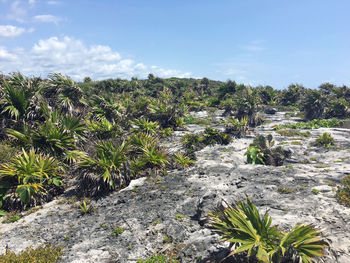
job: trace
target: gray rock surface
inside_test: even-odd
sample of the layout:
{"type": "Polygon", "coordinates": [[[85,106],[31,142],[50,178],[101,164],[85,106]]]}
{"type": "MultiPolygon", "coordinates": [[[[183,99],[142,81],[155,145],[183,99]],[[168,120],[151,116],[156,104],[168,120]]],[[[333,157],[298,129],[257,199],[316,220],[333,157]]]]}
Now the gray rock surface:
{"type": "MultiPolygon", "coordinates": [[[[82,216],[77,202],[68,202],[62,197],[45,205],[37,211],[12,224],[0,224],[0,253],[4,252],[6,246],[17,252],[29,246],[37,246],[43,243],[61,244],[65,252],[61,262],[136,262],[137,259],[149,257],[156,253],[176,251],[181,262],[208,262],[212,259],[226,256],[229,244],[218,241],[220,237],[207,228],[207,215],[220,201],[232,202],[243,199],[248,195],[262,212],[268,210],[273,219],[273,223],[286,230],[290,229],[297,223],[311,223],[317,228],[321,229],[331,244],[331,248],[322,262],[350,262],[350,232],[348,226],[350,222],[350,209],[339,204],[334,197],[336,186],[345,175],[350,173],[350,146],[349,129],[325,129],[311,130],[311,137],[307,138],[281,136],[272,130],[273,125],[282,123],[295,122],[295,118],[286,119],[284,113],[265,116],[271,122],[255,129],[255,134],[251,134],[245,138],[235,140],[227,146],[218,145],[205,148],[198,152],[196,165],[184,170],[176,170],[163,177],[157,176],[139,179],[123,190],[91,202],[95,209],[93,213],[82,216]],[[293,153],[284,166],[276,167],[245,164],[244,153],[256,134],[267,134],[272,133],[277,143],[281,143],[293,153]],[[335,138],[337,148],[328,150],[315,147],[311,144],[318,135],[326,131],[335,138]],[[113,234],[114,228],[123,228],[124,232],[118,235],[113,234]],[[282,187],[293,189],[292,193],[280,193],[282,187]],[[314,194],[312,189],[317,189],[320,193],[314,194]]],[[[179,140],[186,132],[175,132],[174,137],[163,143],[172,151],[181,147],[179,140]]],[[[191,132],[199,131],[203,127],[191,125],[191,132]]]]}

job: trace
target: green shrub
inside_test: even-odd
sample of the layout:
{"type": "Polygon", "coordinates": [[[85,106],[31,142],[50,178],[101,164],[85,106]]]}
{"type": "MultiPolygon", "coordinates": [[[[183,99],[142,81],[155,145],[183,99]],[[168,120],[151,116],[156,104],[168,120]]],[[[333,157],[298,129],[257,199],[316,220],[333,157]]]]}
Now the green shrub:
{"type": "Polygon", "coordinates": [[[194,161],[189,158],[189,157],[184,154],[186,153],[178,152],[180,153],[175,153],[173,156],[174,164],[175,162],[176,167],[184,168],[188,167],[194,163],[194,161]]]}
{"type": "Polygon", "coordinates": [[[341,120],[336,119],[332,118],[334,119],[317,120],[313,120],[306,122],[299,122],[290,124],[280,125],[276,125],[272,128],[274,128],[274,130],[287,129],[285,128],[296,129],[309,129],[328,128],[341,127],[344,122],[341,120]]]}
{"type": "Polygon", "coordinates": [[[26,250],[22,252],[17,254],[17,255],[9,250],[6,250],[5,254],[1,255],[0,256],[0,263],[33,263],[31,262],[40,263],[55,263],[59,261],[63,253],[63,250],[61,246],[53,246],[49,244],[45,244],[47,245],[42,245],[37,248],[34,249],[30,247],[26,249],[26,250]]]}
{"type": "Polygon", "coordinates": [[[248,119],[247,117],[243,117],[241,120],[235,119],[237,118],[230,117],[226,122],[225,133],[230,134],[237,138],[240,138],[244,136],[248,131],[248,119]]]}
{"type": "Polygon", "coordinates": [[[331,148],[329,147],[334,146],[335,141],[333,137],[329,133],[325,132],[316,139],[315,145],[318,146],[322,146],[327,148],[331,148]]]}
{"type": "Polygon", "coordinates": [[[23,153],[14,157],[10,162],[1,165],[0,170],[0,208],[2,197],[6,196],[5,203],[8,203],[12,200],[16,200],[17,196],[23,204],[27,204],[34,198],[35,201],[40,201],[44,196],[49,194],[49,190],[53,195],[57,191],[62,184],[62,176],[63,168],[54,158],[35,153],[34,150],[27,152],[23,150],[23,153]]]}
{"type": "Polygon", "coordinates": [[[309,131],[305,132],[301,132],[297,130],[289,129],[280,129],[282,130],[278,130],[275,132],[283,136],[292,137],[298,137],[296,136],[303,137],[310,137],[311,135],[311,133],[309,131]]]}
{"type": "Polygon", "coordinates": [[[247,156],[247,163],[254,164],[265,164],[263,159],[264,155],[261,151],[260,149],[255,146],[249,146],[247,151],[243,154],[247,156]]]}
{"type": "Polygon", "coordinates": [[[220,234],[223,240],[233,243],[235,249],[232,251],[231,255],[238,253],[247,252],[248,258],[256,258],[261,262],[271,263],[274,262],[281,262],[281,260],[290,260],[284,262],[292,262],[292,258],[298,257],[301,263],[310,263],[315,256],[323,256],[323,249],[329,245],[320,236],[320,231],[316,231],[309,225],[297,224],[291,231],[284,233],[275,226],[271,226],[272,220],[266,211],[264,215],[260,215],[258,211],[248,197],[246,202],[237,202],[236,205],[226,207],[220,206],[212,213],[210,213],[213,228],[220,234]]]}
{"type": "Polygon", "coordinates": [[[104,142],[96,143],[95,146],[96,151],[94,157],[85,157],[81,159],[78,164],[79,178],[79,191],[85,196],[97,196],[101,194],[104,194],[121,186],[129,181],[130,172],[127,168],[127,154],[129,150],[129,143],[125,142],[118,144],[114,144],[110,141],[106,141],[104,142]]]}
{"type": "Polygon", "coordinates": [[[278,166],[282,165],[285,158],[288,157],[290,153],[283,150],[284,149],[280,146],[273,148],[275,142],[272,135],[262,136],[264,135],[259,135],[254,138],[253,143],[249,146],[247,151],[245,154],[247,157],[247,163],[258,164],[271,165],[278,166]]]}
{"type": "Polygon", "coordinates": [[[139,259],[138,258],[137,263],[179,263],[179,261],[174,259],[173,257],[169,257],[165,255],[154,255],[150,258],[146,259],[139,259]]]}
{"type": "Polygon", "coordinates": [[[345,206],[350,207],[350,175],[346,175],[342,180],[340,185],[337,190],[336,197],[339,202],[345,206]]]}

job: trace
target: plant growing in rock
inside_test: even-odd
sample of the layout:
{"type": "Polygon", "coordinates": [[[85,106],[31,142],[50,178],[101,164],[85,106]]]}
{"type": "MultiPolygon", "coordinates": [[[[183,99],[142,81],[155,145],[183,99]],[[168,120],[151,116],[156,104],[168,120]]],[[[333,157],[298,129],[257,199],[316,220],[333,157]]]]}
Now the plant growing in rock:
{"type": "Polygon", "coordinates": [[[185,153],[179,152],[180,153],[175,153],[173,156],[174,163],[179,167],[184,168],[188,167],[194,163],[194,161],[189,158],[185,153]]]}
{"type": "Polygon", "coordinates": [[[225,133],[230,134],[235,137],[238,138],[245,136],[248,131],[248,119],[247,117],[243,117],[241,120],[235,119],[237,118],[229,117],[226,123],[225,129],[225,133]]]}
{"type": "Polygon", "coordinates": [[[16,254],[15,253],[10,251],[11,250],[6,250],[5,254],[1,255],[0,256],[0,263],[25,262],[50,263],[54,263],[58,262],[61,258],[63,253],[63,248],[60,246],[54,246],[49,244],[45,244],[38,247],[34,249],[30,247],[28,248],[24,251],[20,253],[16,254]]]}
{"type": "Polygon", "coordinates": [[[247,163],[254,164],[265,164],[263,159],[264,155],[261,151],[260,149],[255,146],[249,146],[247,151],[243,154],[247,156],[247,163]]]}
{"type": "Polygon", "coordinates": [[[260,262],[272,263],[285,262],[292,262],[296,257],[300,262],[307,263],[311,263],[315,256],[323,256],[323,249],[329,245],[320,236],[320,231],[316,231],[311,225],[297,224],[291,231],[284,233],[275,226],[272,226],[272,219],[266,211],[264,215],[260,215],[258,211],[248,197],[246,202],[238,202],[234,205],[226,207],[220,206],[212,213],[209,214],[211,218],[212,227],[221,235],[223,240],[231,242],[234,249],[229,256],[239,253],[246,252],[248,259],[256,258],[260,262]]]}
{"type": "Polygon", "coordinates": [[[327,148],[328,149],[332,146],[334,146],[335,142],[334,138],[329,133],[325,132],[316,139],[315,144],[317,146],[322,146],[327,148]]]}
{"type": "Polygon", "coordinates": [[[247,155],[247,161],[248,163],[269,165],[278,166],[282,165],[285,158],[289,157],[290,153],[286,151],[280,146],[273,148],[275,142],[272,135],[262,136],[264,135],[260,135],[255,137],[252,144],[249,146],[248,151],[244,154],[247,155]]]}
{"type": "Polygon", "coordinates": [[[229,135],[214,128],[208,127],[206,127],[206,128],[203,135],[202,136],[202,141],[204,145],[212,145],[219,144],[226,145],[230,143],[231,139],[231,138],[229,135]]]}
{"type": "Polygon", "coordinates": [[[338,186],[337,190],[336,197],[339,202],[345,206],[350,207],[350,175],[346,175],[342,180],[340,186],[338,186]]]}
{"type": "Polygon", "coordinates": [[[23,150],[22,154],[16,156],[6,164],[2,164],[0,168],[0,199],[5,199],[5,207],[9,209],[15,207],[15,205],[20,206],[28,204],[32,201],[35,203],[40,202],[46,198],[50,198],[55,195],[60,191],[62,183],[62,177],[63,167],[53,158],[38,154],[33,149],[29,152],[23,150]],[[19,200],[22,204],[18,204],[19,200]]]}

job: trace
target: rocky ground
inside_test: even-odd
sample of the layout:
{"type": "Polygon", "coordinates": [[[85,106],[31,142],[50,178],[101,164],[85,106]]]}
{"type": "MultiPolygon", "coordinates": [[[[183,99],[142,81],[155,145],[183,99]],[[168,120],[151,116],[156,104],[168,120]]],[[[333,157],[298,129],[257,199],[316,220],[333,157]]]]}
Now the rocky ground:
{"type": "MultiPolygon", "coordinates": [[[[135,180],[127,188],[91,203],[95,209],[92,213],[83,216],[75,200],[62,197],[45,205],[40,209],[11,224],[0,224],[0,253],[4,253],[5,247],[17,252],[29,246],[36,246],[43,243],[61,244],[65,252],[61,262],[136,262],[137,259],[149,257],[155,253],[176,252],[182,262],[214,262],[228,253],[228,244],[219,241],[219,236],[207,228],[207,215],[217,203],[223,200],[230,202],[244,199],[247,194],[262,212],[269,211],[274,223],[283,229],[290,229],[297,223],[311,223],[317,228],[321,229],[331,244],[331,248],[320,262],[350,262],[350,232],[348,226],[350,219],[350,209],[338,204],[334,197],[336,186],[344,176],[350,173],[350,145],[349,130],[339,128],[310,130],[311,137],[290,137],[282,136],[273,131],[272,126],[285,122],[295,122],[296,118],[287,118],[283,112],[267,116],[267,122],[245,138],[235,140],[228,145],[209,146],[198,152],[196,165],[185,170],[171,171],[165,176],[157,176],[135,180]],[[277,144],[282,144],[293,152],[292,157],[279,167],[245,164],[244,153],[256,134],[269,134],[273,134],[277,144]],[[316,137],[326,131],[335,138],[336,147],[330,150],[313,146],[316,137]],[[123,233],[113,234],[116,228],[123,228],[123,233]]],[[[180,147],[179,139],[184,133],[200,131],[203,127],[196,125],[190,125],[187,131],[176,132],[166,144],[171,152],[180,147]]],[[[207,117],[206,112],[201,112],[201,117],[207,117]]]]}

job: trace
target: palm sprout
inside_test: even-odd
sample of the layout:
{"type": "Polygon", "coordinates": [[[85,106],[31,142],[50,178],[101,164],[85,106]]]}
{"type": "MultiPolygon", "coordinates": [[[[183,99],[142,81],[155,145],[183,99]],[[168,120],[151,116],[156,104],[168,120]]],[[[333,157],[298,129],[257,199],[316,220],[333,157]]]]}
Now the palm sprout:
{"type": "Polygon", "coordinates": [[[249,258],[256,257],[261,262],[271,263],[273,262],[277,263],[287,259],[292,262],[292,258],[299,258],[302,263],[311,263],[314,256],[323,256],[323,250],[328,244],[320,238],[320,232],[315,230],[309,225],[297,224],[289,233],[284,233],[275,226],[272,226],[272,219],[266,211],[262,217],[248,197],[246,203],[240,202],[233,206],[224,207],[220,205],[211,215],[213,228],[222,236],[223,240],[231,242],[234,246],[234,249],[229,256],[237,253],[246,252],[249,258]]]}
{"type": "Polygon", "coordinates": [[[129,150],[129,143],[123,142],[115,146],[112,142],[108,141],[106,142],[102,142],[95,145],[96,152],[94,157],[83,157],[79,164],[79,168],[80,174],[79,179],[81,192],[86,195],[95,196],[106,193],[129,182],[129,175],[127,158],[127,154],[129,150]]]}
{"type": "Polygon", "coordinates": [[[27,204],[36,196],[38,200],[47,194],[50,188],[57,189],[62,183],[62,174],[63,168],[54,158],[35,153],[34,149],[28,152],[23,150],[22,154],[16,156],[6,164],[2,164],[0,168],[0,184],[2,187],[0,192],[0,196],[4,196],[14,200],[18,196],[22,203],[27,204]]]}

